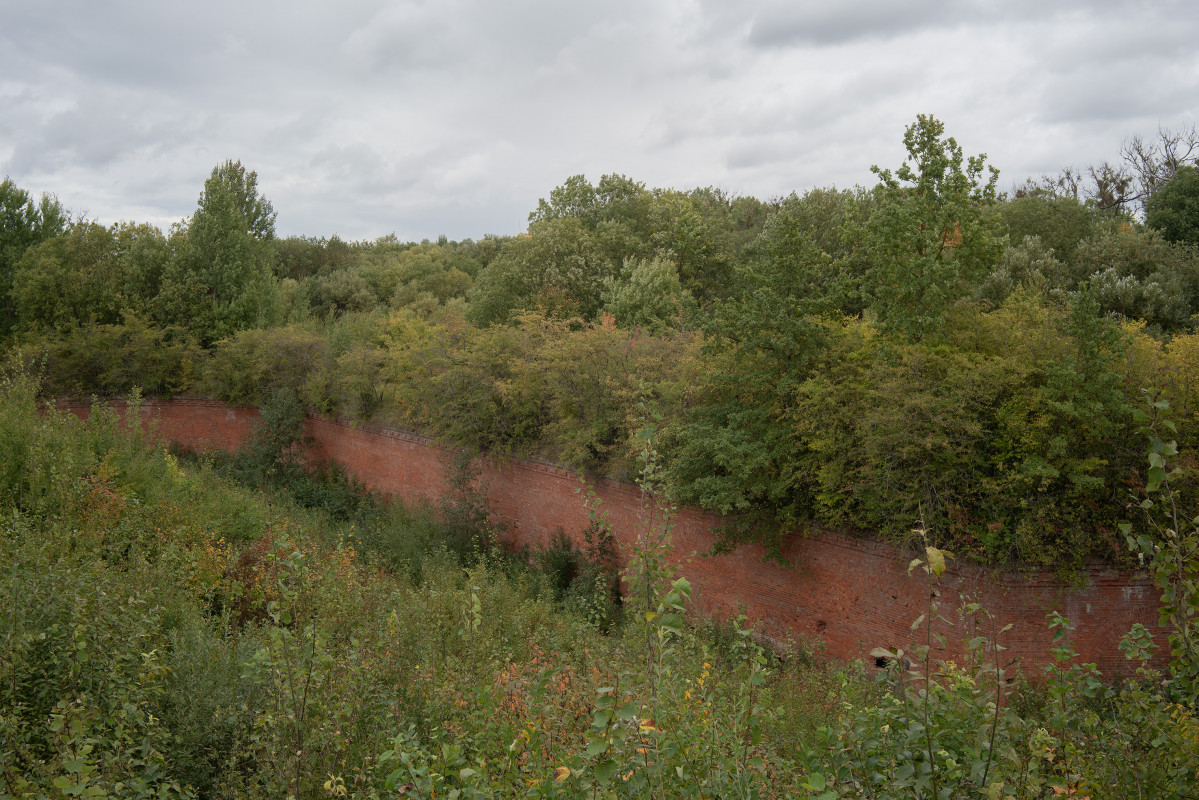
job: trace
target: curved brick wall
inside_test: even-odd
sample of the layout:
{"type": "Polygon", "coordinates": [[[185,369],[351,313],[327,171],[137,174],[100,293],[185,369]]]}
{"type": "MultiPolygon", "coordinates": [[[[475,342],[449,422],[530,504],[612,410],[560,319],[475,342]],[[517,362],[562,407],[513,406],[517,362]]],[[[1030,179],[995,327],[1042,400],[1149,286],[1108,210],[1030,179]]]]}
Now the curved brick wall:
{"type": "MultiPolygon", "coordinates": [[[[743,609],[765,634],[778,640],[799,634],[822,638],[828,654],[842,658],[864,658],[874,646],[910,647],[912,621],[926,610],[927,592],[919,571],[911,578],[906,571],[911,555],[884,544],[830,531],[792,540],[783,552],[791,567],[762,561],[762,549],[745,545],[729,556],[699,556],[711,548],[720,517],[693,509],[681,509],[674,520],[673,553],[678,569],[693,583],[693,607],[723,617],[743,609]]],[[[961,597],[977,600],[996,617],[997,626],[1014,625],[1000,640],[1008,649],[1003,656],[1020,658],[1025,674],[1036,674],[1048,660],[1050,641],[1044,615],[1054,609],[1071,619],[1077,631],[1071,636],[1082,660],[1096,663],[1106,676],[1125,674],[1129,667],[1117,647],[1120,638],[1136,621],[1145,624],[1164,648],[1166,632],[1157,625],[1158,594],[1145,574],[1090,569],[1085,589],[1062,587],[1051,573],[1016,574],[952,563],[941,584],[944,615],[954,621],[961,597]]],[[[334,460],[372,488],[416,502],[435,500],[444,489],[445,451],[424,437],[392,429],[313,417],[307,423],[315,458],[334,460]]],[[[589,520],[578,493],[579,477],[558,467],[531,461],[482,459],[479,464],[494,506],[509,525],[508,539],[513,546],[546,544],[559,527],[576,538],[589,520]]],[[[144,404],[143,426],[156,428],[158,435],[192,448],[236,448],[252,429],[257,411],[204,400],[178,399],[144,404]]],[[[635,539],[642,505],[637,488],[611,481],[595,485],[616,537],[626,544],[635,539]]],[[[973,623],[959,621],[955,629],[940,628],[954,644],[973,634],[973,623]]],[[[86,415],[86,403],[61,406],[86,415]]]]}

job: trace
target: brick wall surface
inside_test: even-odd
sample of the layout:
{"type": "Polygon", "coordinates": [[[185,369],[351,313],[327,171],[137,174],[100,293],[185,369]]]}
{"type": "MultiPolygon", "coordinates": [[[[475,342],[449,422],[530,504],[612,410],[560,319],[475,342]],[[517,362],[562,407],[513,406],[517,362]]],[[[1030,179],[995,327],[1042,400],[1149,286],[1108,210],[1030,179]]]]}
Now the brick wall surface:
{"type": "MultiPolygon", "coordinates": [[[[866,658],[873,646],[911,648],[911,623],[927,609],[928,592],[920,570],[909,577],[906,569],[912,555],[885,544],[828,530],[792,539],[783,551],[788,566],[764,561],[761,548],[745,545],[728,555],[706,556],[721,520],[716,515],[685,507],[673,519],[673,558],[679,569],[693,584],[693,608],[723,618],[742,609],[764,634],[776,640],[805,636],[823,640],[827,654],[841,658],[866,658]]],[[[1144,623],[1164,646],[1166,633],[1157,624],[1158,594],[1145,574],[1091,568],[1083,588],[1063,586],[1052,573],[1012,573],[952,563],[941,583],[943,612],[956,626],[939,628],[954,644],[975,633],[975,622],[957,619],[956,610],[963,598],[978,601],[995,617],[995,627],[1014,626],[999,639],[1008,649],[1003,656],[1019,658],[1025,674],[1036,675],[1049,659],[1050,636],[1044,615],[1057,609],[1077,627],[1071,638],[1083,661],[1094,662],[1105,675],[1116,677],[1129,669],[1116,644],[1135,622],[1144,623]]],[[[445,488],[447,453],[428,438],[401,431],[312,416],[307,423],[313,458],[336,461],[371,488],[414,502],[435,501],[445,488]]],[[[577,541],[588,522],[578,476],[553,465],[524,460],[483,459],[477,463],[495,510],[508,524],[508,544],[535,548],[548,543],[559,528],[577,541]]],[[[251,432],[257,411],[205,400],[178,399],[146,403],[141,409],[143,428],[191,448],[235,448],[251,432]]],[[[642,493],[631,485],[602,481],[594,485],[615,535],[624,546],[635,540],[645,514],[642,493]]],[[[86,416],[87,404],[66,405],[73,412],[86,416]]]]}

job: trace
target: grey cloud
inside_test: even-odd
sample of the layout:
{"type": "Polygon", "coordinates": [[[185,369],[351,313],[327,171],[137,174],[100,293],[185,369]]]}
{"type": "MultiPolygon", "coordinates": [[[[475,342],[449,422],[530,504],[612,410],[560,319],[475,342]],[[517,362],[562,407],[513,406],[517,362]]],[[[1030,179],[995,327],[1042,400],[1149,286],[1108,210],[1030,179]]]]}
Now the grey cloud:
{"type": "Polygon", "coordinates": [[[318,152],[309,162],[316,172],[330,182],[361,195],[385,197],[415,186],[420,180],[425,169],[419,157],[407,157],[398,162],[363,142],[343,145],[331,145],[318,152]]]}
{"type": "Polygon", "coordinates": [[[942,31],[948,36],[959,34],[964,27],[1015,25],[1032,21],[1041,26],[1068,25],[1071,18],[1121,13],[1131,5],[1127,0],[1065,0],[1049,4],[1039,0],[844,0],[838,3],[819,3],[806,0],[758,0],[747,7],[752,20],[746,39],[751,46],[762,48],[784,47],[801,45],[832,46],[867,40],[891,40],[919,32],[942,31]]]}
{"type": "Polygon", "coordinates": [[[66,110],[52,115],[42,124],[18,134],[12,158],[6,168],[18,174],[37,171],[48,171],[74,164],[103,169],[120,159],[139,153],[161,153],[194,136],[201,127],[194,118],[179,117],[155,108],[143,98],[120,93],[101,92],[83,98],[66,110]]]}
{"type": "Polygon", "coordinates": [[[834,3],[787,2],[783,0],[762,3],[754,17],[749,33],[749,41],[753,46],[774,47],[795,44],[832,45],[879,35],[892,37],[906,31],[940,25],[955,18],[954,4],[938,0],[922,0],[910,3],[901,3],[894,0],[857,0],[834,3]]]}
{"type": "Polygon", "coordinates": [[[0,168],[57,191],[71,206],[110,216],[138,213],[168,221],[190,214],[207,172],[225,157],[242,159],[280,212],[280,231],[361,238],[395,231],[403,237],[517,232],[537,200],[572,173],[622,172],[654,186],[719,185],[735,193],[771,196],[814,185],[869,183],[869,164],[899,165],[902,130],[920,112],[936,113],[969,152],[991,152],[1008,176],[1049,163],[1089,163],[1114,156],[1124,135],[1152,130],[1195,107],[1197,11],[1188,4],[1022,0],[894,3],[858,0],[847,7],[790,0],[619,0],[593,5],[549,0],[344,0],[340,2],[214,0],[202,5],[124,2],[58,5],[0,1],[0,168]]]}
{"type": "Polygon", "coordinates": [[[441,6],[441,15],[433,5],[418,3],[400,3],[384,7],[354,30],[344,41],[341,48],[344,58],[368,72],[403,70],[414,67],[453,63],[472,56],[471,42],[467,37],[454,35],[453,19],[460,16],[464,10],[457,3],[441,6]]]}

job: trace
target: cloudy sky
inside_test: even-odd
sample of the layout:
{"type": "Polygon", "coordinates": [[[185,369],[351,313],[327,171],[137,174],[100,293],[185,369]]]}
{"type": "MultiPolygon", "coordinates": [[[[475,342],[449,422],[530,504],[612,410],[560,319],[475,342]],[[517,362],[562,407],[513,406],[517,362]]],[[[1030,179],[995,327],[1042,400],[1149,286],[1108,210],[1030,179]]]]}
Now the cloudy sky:
{"type": "Polygon", "coordinates": [[[572,174],[622,173],[654,187],[712,186],[765,199],[818,186],[872,185],[870,165],[899,166],[903,130],[920,112],[937,115],[969,154],[986,152],[1007,188],[1027,177],[1116,158],[1126,137],[1196,124],[1199,101],[1199,3],[1115,0],[839,0],[606,0],[586,3],[569,0],[213,0],[185,3],[162,0],[0,0],[0,172],[28,190],[55,192],[71,211],[105,222],[128,219],[166,225],[191,214],[204,180],[219,161],[236,158],[259,174],[259,187],[274,203],[279,233],[371,239],[394,231],[402,240],[521,232],[537,200],[572,174]]]}

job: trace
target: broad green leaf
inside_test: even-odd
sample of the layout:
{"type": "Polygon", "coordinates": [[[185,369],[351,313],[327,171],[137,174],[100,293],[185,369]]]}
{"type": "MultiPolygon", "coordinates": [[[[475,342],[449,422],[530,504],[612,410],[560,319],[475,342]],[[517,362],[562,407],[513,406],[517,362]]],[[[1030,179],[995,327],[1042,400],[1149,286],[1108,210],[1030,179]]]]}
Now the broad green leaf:
{"type": "Polygon", "coordinates": [[[606,783],[611,780],[617,769],[615,761],[609,759],[596,765],[594,770],[596,778],[600,783],[606,783]]]}

